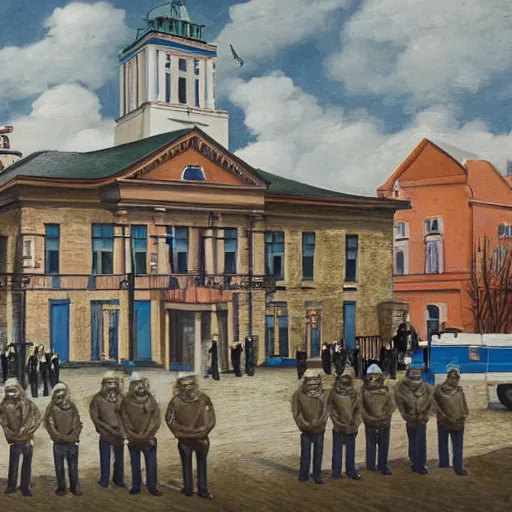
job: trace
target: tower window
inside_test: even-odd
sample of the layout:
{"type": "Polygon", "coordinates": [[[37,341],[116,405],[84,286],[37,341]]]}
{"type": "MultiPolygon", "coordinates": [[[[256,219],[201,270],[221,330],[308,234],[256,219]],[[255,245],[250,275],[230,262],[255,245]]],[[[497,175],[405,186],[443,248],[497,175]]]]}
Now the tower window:
{"type": "Polygon", "coordinates": [[[200,96],[199,92],[200,92],[199,84],[199,80],[197,78],[195,81],[195,106],[198,107],[200,106],[200,96]]]}
{"type": "Polygon", "coordinates": [[[184,104],[188,103],[187,102],[187,83],[186,78],[183,77],[179,77],[178,82],[178,93],[179,103],[184,104]]]}
{"type": "Polygon", "coordinates": [[[166,60],[165,67],[168,69],[172,68],[171,67],[171,55],[169,54],[166,55],[166,60]]]}
{"type": "Polygon", "coordinates": [[[166,73],[165,84],[165,101],[168,103],[170,103],[171,99],[171,75],[170,73],[166,73]]]}
{"type": "Polygon", "coordinates": [[[195,75],[199,75],[200,71],[200,60],[198,59],[194,59],[194,71],[195,75]]]}
{"type": "Polygon", "coordinates": [[[200,166],[194,165],[190,165],[184,168],[182,175],[182,180],[205,181],[206,179],[204,171],[200,166]]]}
{"type": "Polygon", "coordinates": [[[186,72],[187,70],[187,61],[184,59],[179,59],[179,71],[186,72]]]}

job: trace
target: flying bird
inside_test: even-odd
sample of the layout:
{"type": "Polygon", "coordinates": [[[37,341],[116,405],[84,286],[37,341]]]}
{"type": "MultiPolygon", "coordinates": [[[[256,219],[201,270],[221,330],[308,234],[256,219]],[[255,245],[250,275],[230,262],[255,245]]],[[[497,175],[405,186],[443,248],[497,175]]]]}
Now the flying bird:
{"type": "Polygon", "coordinates": [[[231,44],[230,45],[231,50],[234,60],[236,60],[240,65],[240,69],[244,64],[244,62],[238,55],[231,44]]]}

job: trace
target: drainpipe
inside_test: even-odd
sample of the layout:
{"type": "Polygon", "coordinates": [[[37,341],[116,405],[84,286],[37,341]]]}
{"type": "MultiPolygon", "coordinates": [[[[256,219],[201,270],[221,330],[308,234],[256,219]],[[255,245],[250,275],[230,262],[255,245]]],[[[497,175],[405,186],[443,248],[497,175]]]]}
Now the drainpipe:
{"type": "Polygon", "coordinates": [[[254,222],[252,217],[249,218],[248,241],[248,253],[249,257],[248,268],[248,276],[249,280],[248,284],[249,288],[248,299],[248,336],[252,338],[253,318],[253,295],[252,291],[253,285],[253,232],[254,222]]]}
{"type": "MultiPolygon", "coordinates": [[[[135,319],[134,310],[135,281],[134,268],[134,262],[131,236],[130,238],[130,248],[129,252],[130,264],[130,272],[127,273],[128,295],[128,357],[129,361],[133,361],[134,355],[134,317],[135,319]]],[[[123,248],[125,256],[125,274],[126,272],[126,226],[123,224],[123,248]]]]}

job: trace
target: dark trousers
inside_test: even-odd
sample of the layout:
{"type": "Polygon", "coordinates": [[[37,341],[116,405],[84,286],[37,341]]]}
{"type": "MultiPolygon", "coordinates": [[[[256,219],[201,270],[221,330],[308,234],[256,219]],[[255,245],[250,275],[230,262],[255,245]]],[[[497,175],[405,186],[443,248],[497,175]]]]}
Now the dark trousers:
{"type": "Polygon", "coordinates": [[[71,492],[75,494],[80,493],[80,488],[78,476],[78,461],[79,449],[78,445],[72,444],[68,444],[54,443],[53,448],[54,461],[55,467],[58,490],[63,491],[66,489],[65,473],[65,468],[64,463],[67,462],[70,487],[71,492]]]}
{"type": "Polygon", "coordinates": [[[51,388],[50,374],[50,370],[47,365],[48,364],[45,363],[41,364],[41,378],[43,385],[43,396],[49,396],[49,392],[51,388]]]}
{"type": "Polygon", "coordinates": [[[346,449],[345,452],[345,470],[348,475],[353,475],[356,473],[355,466],[355,444],[357,433],[347,434],[333,429],[333,441],[332,464],[332,475],[335,477],[341,477],[343,445],[345,444],[346,449]]]}
{"type": "Polygon", "coordinates": [[[38,396],[38,377],[37,372],[29,372],[28,379],[29,379],[31,392],[33,398],[37,398],[38,396]]]}
{"type": "Polygon", "coordinates": [[[140,491],[142,483],[141,468],[141,452],[144,456],[146,472],[146,486],[149,491],[157,491],[157,449],[156,438],[154,444],[136,445],[128,445],[130,456],[132,475],[132,491],[140,491]]]}
{"type": "Polygon", "coordinates": [[[366,449],[366,466],[368,470],[376,469],[377,449],[377,444],[379,449],[378,454],[378,467],[382,473],[387,469],[390,435],[390,428],[389,426],[383,429],[378,429],[366,426],[365,425],[366,449]]]}
{"type": "Polygon", "coordinates": [[[33,446],[29,443],[15,443],[10,445],[8,479],[7,489],[10,491],[14,491],[17,487],[19,463],[20,455],[23,455],[23,459],[21,473],[21,483],[20,488],[24,494],[29,492],[30,488],[31,468],[33,453],[33,446]]]}
{"type": "Polygon", "coordinates": [[[99,442],[100,464],[100,479],[99,484],[105,487],[108,486],[110,475],[110,470],[111,454],[112,448],[114,453],[113,478],[113,482],[118,486],[124,485],[124,444],[117,445],[113,445],[104,440],[100,439],[99,442]]]}
{"type": "Polygon", "coordinates": [[[308,479],[311,465],[311,449],[313,445],[313,479],[319,479],[321,476],[321,467],[323,454],[324,440],[324,432],[316,433],[306,433],[302,432],[300,438],[301,446],[300,463],[299,480],[304,481],[308,479]]]}
{"type": "Polygon", "coordinates": [[[423,473],[426,466],[426,425],[415,428],[407,427],[407,432],[409,443],[409,457],[411,461],[413,471],[417,473],[423,473]]]}
{"type": "Polygon", "coordinates": [[[439,467],[449,467],[449,438],[451,438],[453,454],[453,464],[454,470],[458,473],[464,472],[463,463],[463,446],[464,430],[456,431],[449,430],[442,426],[438,422],[438,439],[439,461],[439,467]]]}
{"type": "Polygon", "coordinates": [[[180,440],[178,443],[178,448],[181,459],[184,485],[183,492],[189,495],[193,493],[193,478],[192,457],[194,451],[196,454],[198,490],[199,494],[208,494],[207,479],[207,458],[210,444],[208,439],[204,440],[180,440]]]}

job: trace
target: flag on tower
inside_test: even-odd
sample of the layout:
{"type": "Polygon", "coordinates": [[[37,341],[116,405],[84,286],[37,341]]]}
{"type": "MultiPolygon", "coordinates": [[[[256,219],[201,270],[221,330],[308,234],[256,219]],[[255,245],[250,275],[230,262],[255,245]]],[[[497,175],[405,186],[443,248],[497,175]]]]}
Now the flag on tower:
{"type": "Polygon", "coordinates": [[[240,65],[241,68],[244,64],[244,62],[238,55],[231,44],[230,45],[231,51],[234,58],[240,65]]]}

